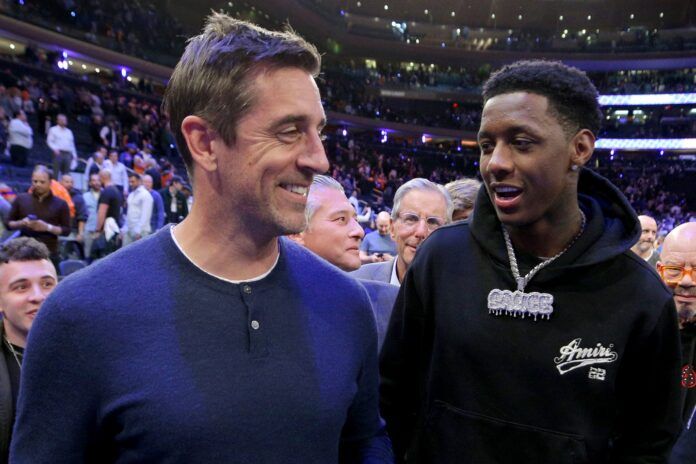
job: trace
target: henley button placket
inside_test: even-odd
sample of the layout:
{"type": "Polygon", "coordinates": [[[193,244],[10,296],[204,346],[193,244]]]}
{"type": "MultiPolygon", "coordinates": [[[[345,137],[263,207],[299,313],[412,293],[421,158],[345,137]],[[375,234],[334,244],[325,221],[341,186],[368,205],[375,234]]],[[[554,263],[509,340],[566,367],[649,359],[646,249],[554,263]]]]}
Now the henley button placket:
{"type": "Polygon", "coordinates": [[[254,303],[252,295],[254,294],[252,286],[248,284],[241,284],[242,299],[247,309],[248,324],[249,350],[250,354],[255,357],[264,357],[268,355],[267,345],[264,332],[260,330],[260,318],[258,313],[260,312],[259,305],[254,303]]]}

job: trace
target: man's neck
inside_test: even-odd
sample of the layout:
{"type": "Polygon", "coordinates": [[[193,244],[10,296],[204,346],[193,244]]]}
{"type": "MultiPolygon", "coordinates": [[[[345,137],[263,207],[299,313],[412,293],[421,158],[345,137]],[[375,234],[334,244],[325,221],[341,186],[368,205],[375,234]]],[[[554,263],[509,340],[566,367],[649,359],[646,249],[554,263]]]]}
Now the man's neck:
{"type": "Polygon", "coordinates": [[[279,251],[277,236],[262,238],[258,231],[253,232],[240,221],[234,224],[225,224],[213,217],[194,203],[191,211],[185,220],[174,228],[174,237],[186,256],[197,266],[208,273],[228,280],[239,281],[248,280],[263,274],[273,266],[277,259],[279,251]]]}
{"type": "Polygon", "coordinates": [[[540,221],[530,226],[520,227],[508,226],[507,229],[512,242],[516,249],[523,251],[533,256],[542,257],[551,257],[565,250],[571,243],[581,230],[582,217],[578,208],[575,212],[567,217],[557,221],[540,221]]]}
{"type": "Polygon", "coordinates": [[[403,260],[400,256],[398,256],[394,259],[396,259],[396,271],[397,277],[400,283],[402,283],[405,276],[405,274],[408,268],[407,264],[403,260]]]}
{"type": "Polygon", "coordinates": [[[36,198],[40,201],[42,201],[46,199],[49,195],[50,191],[43,194],[35,194],[36,198]]]}
{"type": "Polygon", "coordinates": [[[17,347],[25,348],[26,344],[26,336],[18,333],[12,330],[8,330],[7,324],[4,324],[4,336],[7,341],[11,344],[17,347]]]}
{"type": "Polygon", "coordinates": [[[644,251],[641,250],[638,246],[632,248],[632,251],[642,258],[642,259],[647,260],[651,257],[653,253],[653,249],[652,248],[648,248],[644,251]]]}

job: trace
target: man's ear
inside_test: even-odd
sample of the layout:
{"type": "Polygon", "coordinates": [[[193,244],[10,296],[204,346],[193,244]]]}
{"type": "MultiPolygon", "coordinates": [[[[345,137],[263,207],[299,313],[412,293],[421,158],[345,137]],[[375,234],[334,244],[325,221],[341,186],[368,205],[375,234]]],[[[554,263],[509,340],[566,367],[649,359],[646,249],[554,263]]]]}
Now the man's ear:
{"type": "Polygon", "coordinates": [[[582,129],[571,139],[571,155],[570,160],[572,165],[583,167],[590,159],[594,151],[595,143],[596,139],[594,134],[588,129],[582,129]]]}
{"type": "Polygon", "coordinates": [[[389,230],[390,236],[395,242],[396,238],[394,228],[394,222],[392,218],[390,217],[389,230]]]}
{"type": "Polygon", "coordinates": [[[192,158],[194,165],[208,172],[216,171],[217,167],[217,156],[214,149],[214,142],[219,138],[216,132],[212,129],[207,121],[197,116],[190,115],[185,117],[181,124],[181,130],[192,158]]]}
{"type": "Polygon", "coordinates": [[[301,232],[296,234],[291,234],[287,236],[289,238],[297,243],[302,246],[305,246],[304,233],[305,232],[301,232]]]}

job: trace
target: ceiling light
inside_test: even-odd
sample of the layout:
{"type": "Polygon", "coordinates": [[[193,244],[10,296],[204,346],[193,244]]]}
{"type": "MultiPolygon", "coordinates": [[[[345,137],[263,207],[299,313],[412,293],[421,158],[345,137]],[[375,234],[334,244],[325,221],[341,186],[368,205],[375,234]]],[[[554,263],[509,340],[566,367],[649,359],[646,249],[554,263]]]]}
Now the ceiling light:
{"type": "Polygon", "coordinates": [[[389,8],[387,4],[384,5],[384,10],[388,10],[389,8]]]}

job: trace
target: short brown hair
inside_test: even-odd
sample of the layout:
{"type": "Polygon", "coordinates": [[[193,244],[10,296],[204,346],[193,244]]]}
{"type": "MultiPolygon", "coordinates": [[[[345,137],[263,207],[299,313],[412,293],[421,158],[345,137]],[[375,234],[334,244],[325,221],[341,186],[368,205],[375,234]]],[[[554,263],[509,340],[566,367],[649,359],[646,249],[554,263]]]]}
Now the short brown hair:
{"type": "Polygon", "coordinates": [[[213,13],[207,19],[203,32],[189,40],[187,46],[170,79],[164,97],[163,108],[169,115],[171,128],[175,134],[179,151],[190,175],[193,167],[192,158],[180,128],[185,116],[195,115],[207,120],[220,135],[225,144],[232,145],[235,140],[236,123],[254,106],[253,79],[259,71],[289,67],[297,67],[316,77],[320,71],[321,59],[316,48],[289,29],[282,32],[267,30],[245,21],[235,19],[222,13],[213,13]]]}
{"type": "Polygon", "coordinates": [[[0,246],[0,264],[5,264],[14,261],[29,261],[50,260],[50,254],[46,245],[33,238],[27,237],[20,237],[8,241],[0,246]]]}

